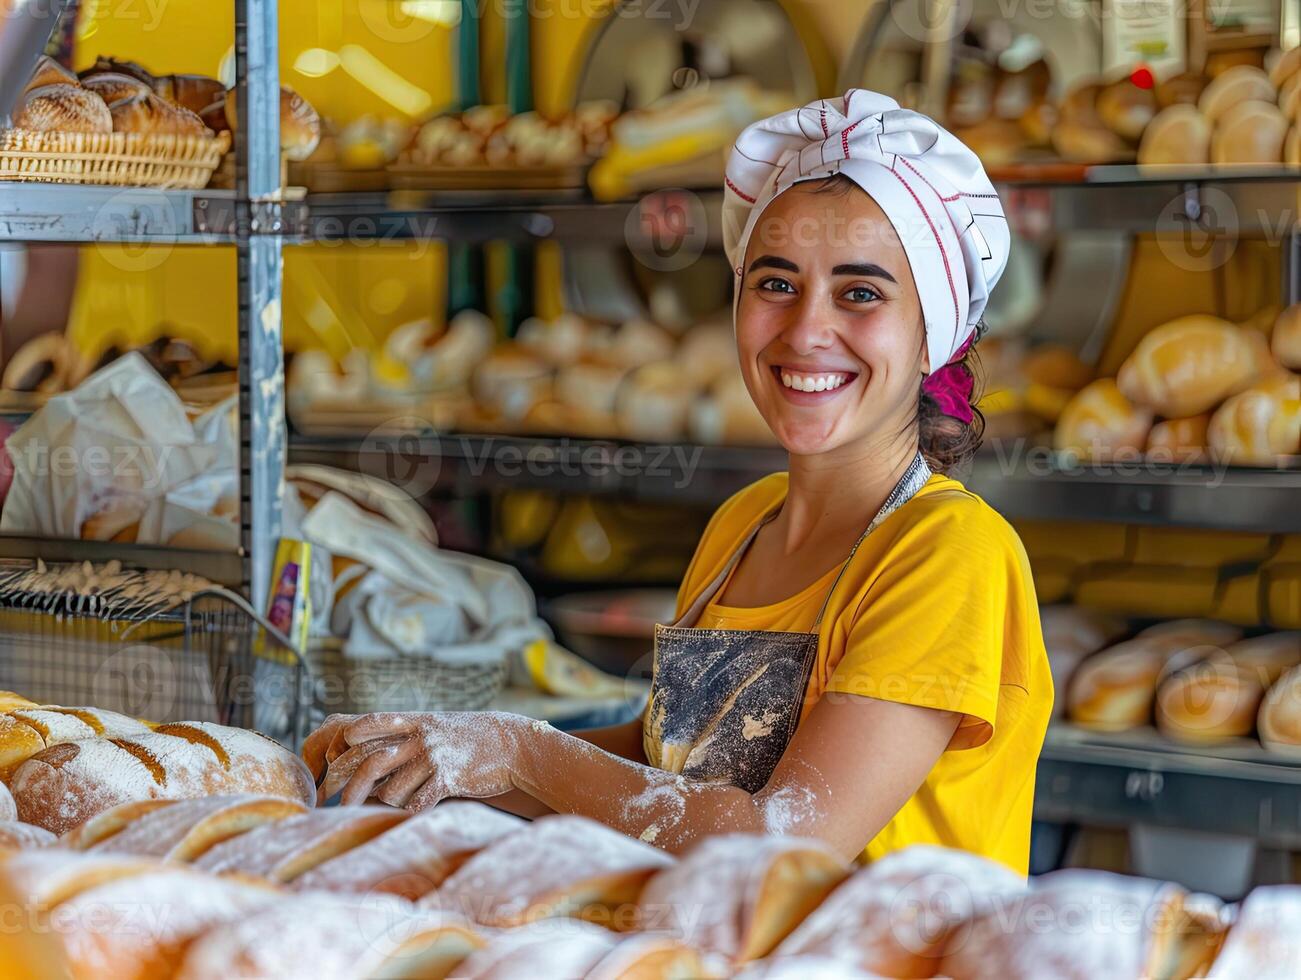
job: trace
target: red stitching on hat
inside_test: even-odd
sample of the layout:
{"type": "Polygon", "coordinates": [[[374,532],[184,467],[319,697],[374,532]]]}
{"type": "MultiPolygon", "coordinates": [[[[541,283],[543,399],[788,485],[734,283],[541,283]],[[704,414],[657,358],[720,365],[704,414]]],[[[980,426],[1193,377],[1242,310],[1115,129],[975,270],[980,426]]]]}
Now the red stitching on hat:
{"type": "Polygon", "coordinates": [[[926,178],[923,173],[913,166],[907,158],[903,157],[897,157],[900,161],[917,175],[936,195],[943,202],[950,202],[958,199],[963,195],[959,192],[949,197],[942,196],[939,192],[926,178]]]}
{"type": "Polygon", "coordinates": [[[893,168],[887,168],[889,172],[898,178],[913,199],[922,213],[935,238],[940,250],[955,309],[955,335],[960,326],[959,304],[947,255],[942,240],[934,223],[922,202],[903,176],[893,168]]]}
{"type": "Polygon", "coordinates": [[[849,135],[859,124],[862,121],[860,120],[851,124],[841,131],[841,138],[842,148],[845,160],[850,158],[850,153],[848,139],[849,135]]]}
{"type": "Polygon", "coordinates": [[[824,138],[829,138],[829,133],[826,122],[826,113],[825,100],[822,100],[822,106],[820,110],[820,122],[824,138]]]}
{"type": "Polygon", "coordinates": [[[734,183],[731,179],[725,176],[725,183],[731,190],[748,203],[752,204],[756,203],[756,198],[748,195],[741,191],[734,183]]]}

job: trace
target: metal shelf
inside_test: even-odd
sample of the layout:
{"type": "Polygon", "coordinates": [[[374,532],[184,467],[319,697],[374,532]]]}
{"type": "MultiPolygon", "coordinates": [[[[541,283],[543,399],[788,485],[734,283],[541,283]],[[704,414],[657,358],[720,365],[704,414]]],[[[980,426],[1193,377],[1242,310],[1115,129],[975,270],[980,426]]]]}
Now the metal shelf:
{"type": "Polygon", "coordinates": [[[115,560],[128,568],[158,570],[174,569],[199,575],[215,583],[236,589],[241,586],[244,557],[239,552],[184,548],[103,541],[56,538],[30,535],[0,534],[0,559],[42,560],[48,563],[73,563],[87,561],[100,565],[115,560]]]}
{"type": "Polygon", "coordinates": [[[1035,818],[1049,821],[1123,827],[1140,824],[1246,836],[1258,839],[1262,846],[1289,849],[1301,849],[1301,763],[1291,763],[1254,745],[1199,750],[1168,742],[1152,731],[1110,736],[1086,732],[1064,725],[1053,725],[1049,730],[1039,762],[1036,784],[1035,818]]]}
{"type": "Polygon", "coordinates": [[[232,243],[234,239],[235,203],[234,192],[210,190],[197,191],[0,181],[0,241],[149,242],[208,244],[232,243]]]}

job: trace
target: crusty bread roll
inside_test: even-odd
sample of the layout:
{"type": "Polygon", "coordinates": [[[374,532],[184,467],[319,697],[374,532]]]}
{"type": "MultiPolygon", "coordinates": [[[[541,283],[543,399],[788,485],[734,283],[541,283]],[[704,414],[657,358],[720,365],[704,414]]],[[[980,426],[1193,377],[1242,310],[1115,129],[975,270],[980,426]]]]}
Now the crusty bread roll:
{"type": "Polygon", "coordinates": [[[1124,632],[1124,624],[1120,620],[1076,606],[1060,604],[1042,607],[1040,611],[1042,631],[1054,690],[1058,694],[1054,699],[1052,715],[1056,718],[1065,717],[1067,704],[1065,694],[1075,671],[1085,658],[1101,649],[1124,632]]]}
{"type": "Polygon", "coordinates": [[[149,134],[153,135],[198,136],[208,135],[209,131],[200,118],[189,110],[172,104],[152,93],[142,93],[117,100],[108,107],[112,118],[113,132],[149,134]]]}
{"type": "Polygon", "coordinates": [[[150,980],[173,975],[191,941],[219,925],[261,914],[281,898],[273,889],[248,883],[215,879],[180,868],[161,866],[154,872],[112,881],[82,892],[57,907],[50,920],[59,938],[74,980],[111,977],[115,980],[150,980]]]}
{"type": "Polygon", "coordinates": [[[6,786],[0,782],[0,821],[17,821],[17,815],[16,805],[11,794],[6,786]]]}
{"type": "Polygon", "coordinates": [[[724,956],[735,965],[768,955],[847,875],[846,863],[827,846],[813,839],[731,834],[706,838],[697,844],[673,867],[653,877],[641,897],[644,928],[665,931],[694,946],[724,956]]]}
{"type": "Polygon", "coordinates": [[[101,737],[116,738],[145,734],[150,731],[148,726],[128,716],[96,708],[45,707],[16,709],[0,715],[0,780],[9,780],[18,766],[32,756],[48,747],[72,741],[101,737]]]}
{"type": "Polygon", "coordinates": [[[58,83],[31,89],[24,94],[21,107],[13,115],[14,128],[43,132],[107,133],[113,131],[113,122],[108,108],[100,97],[94,93],[70,84],[58,83]]]}
{"type": "Polygon", "coordinates": [[[1222,119],[1227,119],[1236,107],[1245,102],[1252,101],[1275,102],[1277,91],[1261,68],[1246,65],[1230,68],[1213,79],[1203,91],[1198,102],[1198,108],[1210,123],[1216,124],[1222,119]]]}
{"type": "Polygon", "coordinates": [[[488,926],[505,927],[562,914],[579,917],[615,928],[632,926],[636,918],[634,905],[649,877],[675,863],[666,853],[580,816],[546,816],[511,834],[503,836],[466,861],[439,889],[421,901],[427,906],[458,914],[488,926]],[[539,853],[547,856],[544,862],[534,860],[539,853]]]}
{"type": "Polygon", "coordinates": [[[550,399],[552,395],[553,373],[552,367],[519,345],[503,345],[479,363],[473,373],[471,387],[477,401],[489,411],[512,421],[523,419],[531,409],[539,403],[550,399]]]}
{"type": "Polygon", "coordinates": [[[179,801],[168,799],[143,799],[129,802],[112,807],[92,817],[61,837],[60,842],[63,847],[75,850],[87,850],[119,833],[138,819],[156,810],[176,805],[179,801]]]}
{"type": "Polygon", "coordinates": [[[653,441],[680,439],[685,432],[689,413],[698,391],[694,384],[680,373],[671,362],[650,363],[630,373],[620,387],[616,403],[616,416],[620,432],[626,438],[653,441]]]}
{"type": "Polygon", "coordinates": [[[790,956],[822,956],[872,975],[900,978],[936,977],[945,947],[960,943],[972,917],[1026,893],[1026,879],[1003,866],[980,856],[927,845],[917,845],[889,854],[860,870],[833,891],[773,952],[774,959],[790,956]]]}
{"type": "Polygon", "coordinates": [[[434,890],[471,856],[503,837],[527,826],[518,818],[478,802],[452,800],[420,812],[370,840],[325,861],[292,880],[293,889],[355,893],[389,893],[415,901],[434,890]]]}
{"type": "Polygon", "coordinates": [[[1162,420],[1156,423],[1149,434],[1146,452],[1148,458],[1158,462],[1183,463],[1200,462],[1206,460],[1208,443],[1207,430],[1210,417],[1209,412],[1189,417],[1162,420]]]}
{"type": "Polygon", "coordinates": [[[1049,975],[1062,980],[1091,980],[1098,977],[1203,977],[1219,945],[1223,929],[1214,911],[1203,912],[1198,906],[1215,907],[1215,900],[1199,895],[1195,904],[1178,885],[1097,871],[1068,870],[1039,877],[1034,888],[1022,896],[977,915],[965,935],[946,952],[939,975],[959,980],[1036,980],[1049,975]]]}
{"type": "Polygon", "coordinates": [[[1161,682],[1156,694],[1155,721],[1162,733],[1176,740],[1195,743],[1215,742],[1249,735],[1254,726],[1258,707],[1266,689],[1254,672],[1224,657],[1208,657],[1201,661],[1172,673],[1161,682]]]}
{"type": "Polygon", "coordinates": [[[1228,659],[1252,673],[1265,688],[1271,686],[1285,673],[1301,663],[1301,631],[1279,631],[1239,641],[1227,647],[1222,655],[1216,655],[1218,659],[1228,659]]]}
{"type": "Polygon", "coordinates": [[[58,839],[55,835],[42,828],[15,820],[5,819],[0,821],[0,850],[25,850],[46,847],[57,843],[58,839]]]}
{"type": "Polygon", "coordinates": [[[63,66],[47,55],[42,55],[38,59],[25,89],[27,91],[49,85],[62,84],[76,86],[80,83],[76,74],[63,66]]]}
{"type": "Polygon", "coordinates": [[[129,75],[106,72],[90,76],[82,83],[82,87],[97,94],[109,105],[121,100],[147,94],[150,90],[146,84],[129,75]]]}
{"type": "Polygon", "coordinates": [[[1081,726],[1102,731],[1123,731],[1148,724],[1151,719],[1154,693],[1168,656],[1156,646],[1136,639],[1115,645],[1085,659],[1076,667],[1065,696],[1067,714],[1072,721],[1081,726]]]}
{"type": "Polygon", "coordinates": [[[1180,103],[1161,110],[1144,132],[1138,150],[1138,164],[1145,165],[1205,164],[1210,161],[1212,135],[1212,127],[1194,105],[1180,103]]]}
{"type": "Polygon", "coordinates": [[[1113,379],[1103,378],[1092,382],[1076,394],[1063,409],[1054,432],[1054,447],[1059,451],[1070,453],[1083,458],[1103,461],[1140,455],[1145,444],[1153,421],[1153,413],[1149,408],[1134,404],[1122,393],[1113,379]]]}
{"type": "MultiPolygon", "coordinates": [[[[304,160],[314,152],[320,141],[321,133],[320,117],[312,105],[298,93],[282,85],[280,93],[280,131],[281,151],[287,159],[298,161],[304,160]]],[[[228,91],[223,103],[225,120],[228,128],[233,131],[238,131],[237,104],[233,92],[228,91]]]]}
{"type": "Polygon", "coordinates": [[[107,808],[132,800],[156,798],[189,798],[214,794],[253,793],[284,797],[310,806],[315,803],[315,785],[304,763],[278,743],[255,732],[198,722],[163,725],[150,733],[124,738],[102,738],[64,743],[43,750],[20,765],[9,783],[21,818],[60,835],[107,808]]]}
{"type": "MultiPolygon", "coordinates": [[[[269,823],[274,823],[305,812],[305,807],[299,802],[282,798],[246,795],[208,797],[178,801],[172,805],[136,816],[117,833],[89,848],[92,852],[131,855],[181,861],[196,861],[215,845],[269,823]]],[[[124,807],[133,808],[136,803],[128,803],[124,807]]]]}
{"type": "Polygon", "coordinates": [[[315,894],[283,897],[269,907],[209,929],[189,946],[173,980],[229,980],[233,977],[246,978],[402,978],[412,980],[448,977],[465,958],[484,942],[466,923],[449,917],[411,911],[409,905],[389,896],[377,896],[364,903],[350,897],[315,894]]]}
{"type": "Polygon", "coordinates": [[[1240,977],[1247,978],[1286,977],[1301,960],[1301,885],[1275,885],[1255,887],[1240,903],[1217,956],[1205,976],[1211,980],[1229,980],[1240,977]]]}
{"type": "Polygon", "coordinates": [[[1124,140],[1111,130],[1099,124],[1092,124],[1071,119],[1059,119],[1052,131],[1052,146],[1064,160],[1088,164],[1104,164],[1132,159],[1133,151],[1124,140]]]}
{"type": "Polygon", "coordinates": [[[197,115],[202,112],[220,97],[224,97],[225,88],[219,80],[205,76],[190,74],[176,74],[155,77],[153,84],[153,91],[168,102],[189,110],[197,115]]]}
{"type": "Polygon", "coordinates": [[[1301,757],[1301,667],[1289,670],[1270,686],[1261,704],[1257,718],[1258,734],[1263,745],[1270,750],[1291,756],[1301,757]]]}
{"type": "Polygon", "coordinates": [[[1283,310],[1276,319],[1271,334],[1271,351],[1279,363],[1290,370],[1301,370],[1301,303],[1295,303],[1283,310]]]}
{"type": "Polygon", "coordinates": [[[1123,139],[1133,142],[1137,142],[1157,111],[1156,96],[1152,89],[1140,88],[1127,78],[1103,87],[1099,92],[1095,104],[1095,110],[1104,125],[1123,139]]]}
{"type": "Polygon", "coordinates": [[[466,980],[506,980],[561,975],[600,980],[705,977],[715,975],[707,969],[699,953],[670,938],[646,934],[625,936],[582,922],[559,920],[542,920],[497,934],[481,949],[473,953],[454,970],[456,977],[466,980]]]}
{"type": "Polygon", "coordinates": [[[405,811],[383,806],[340,807],[318,808],[280,821],[264,824],[212,847],[194,861],[198,868],[216,873],[241,872],[281,883],[289,882],[320,864],[366,842],[401,823],[408,815],[405,811]]]}
{"type": "Polygon", "coordinates": [[[1288,130],[1288,120],[1273,102],[1253,101],[1239,103],[1216,124],[1211,140],[1211,162],[1215,164],[1266,164],[1283,162],[1285,136],[1288,130]]]}
{"type": "Polygon", "coordinates": [[[1115,381],[1119,391],[1130,400],[1168,418],[1192,416],[1212,409],[1227,397],[1247,388],[1261,375],[1269,355],[1262,348],[1260,336],[1214,316],[1194,315],[1179,318],[1161,325],[1148,332],[1121,366],[1115,381]]]}
{"type": "Polygon", "coordinates": [[[1274,466],[1287,457],[1301,453],[1301,375],[1285,374],[1272,377],[1227,399],[1214,413],[1208,427],[1208,443],[1212,457],[1233,465],[1274,466]]]}
{"type": "Polygon", "coordinates": [[[596,434],[613,435],[615,430],[615,407],[619,389],[627,373],[626,368],[595,358],[585,357],[558,369],[555,380],[555,397],[573,417],[579,432],[596,434]]]}

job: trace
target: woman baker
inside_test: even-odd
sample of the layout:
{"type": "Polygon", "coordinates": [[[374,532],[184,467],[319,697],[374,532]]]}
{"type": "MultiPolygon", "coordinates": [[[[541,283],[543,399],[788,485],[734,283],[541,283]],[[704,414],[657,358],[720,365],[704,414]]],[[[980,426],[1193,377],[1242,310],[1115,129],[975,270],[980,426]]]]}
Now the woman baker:
{"type": "Polygon", "coordinates": [[[679,590],[677,622],[655,630],[652,694],[643,719],[614,728],[569,735],[522,716],[491,712],[331,716],[303,750],[325,793],[419,809],[451,797],[484,799],[528,816],[552,811],[582,814],[675,852],[706,835],[737,831],[817,836],[849,856],[876,857],[914,843],[940,844],[985,855],[1024,873],[1027,867],[1035,769],[1053,699],[1028,561],[1012,527],[947,473],[977,448],[983,421],[974,409],[972,361],[986,302],[1006,263],[1010,237],[998,197],[974,153],[930,119],[874,92],[855,90],[753,124],[737,139],[726,172],[723,230],[735,278],[734,316],[738,356],[749,394],[789,456],[789,472],[770,475],[736,494],[712,517],[679,590]]]}

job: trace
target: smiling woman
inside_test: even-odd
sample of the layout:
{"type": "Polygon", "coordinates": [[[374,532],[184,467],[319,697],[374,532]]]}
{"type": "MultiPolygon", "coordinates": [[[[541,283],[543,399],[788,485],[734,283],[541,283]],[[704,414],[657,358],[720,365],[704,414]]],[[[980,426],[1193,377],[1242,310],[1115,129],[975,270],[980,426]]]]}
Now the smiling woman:
{"type": "Polygon", "coordinates": [[[453,796],[481,797],[529,815],[550,810],[584,814],[675,852],[708,835],[747,830],[821,837],[846,855],[872,858],[915,843],[938,843],[983,854],[1025,873],[1036,761],[1051,710],[1052,688],[1026,555],[1011,526],[946,472],[980,441],[969,359],[986,301],[1007,260],[1008,232],[998,199],[974,154],[933,121],[874,93],[853,90],[753,124],[738,139],[727,168],[723,222],[727,255],[734,269],[737,354],[749,394],[789,456],[789,468],[740,491],[713,515],[681,586],[674,624],[656,627],[651,697],[644,718],[633,725],[570,736],[518,716],[484,713],[331,718],[304,746],[309,764],[351,803],[369,798],[419,808],[453,796]]]}

